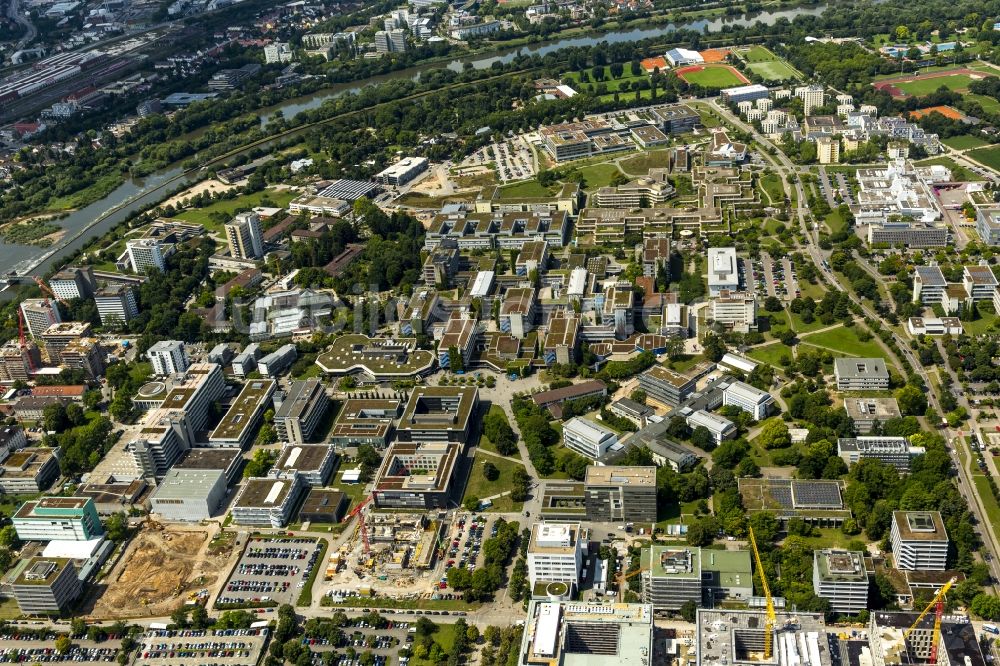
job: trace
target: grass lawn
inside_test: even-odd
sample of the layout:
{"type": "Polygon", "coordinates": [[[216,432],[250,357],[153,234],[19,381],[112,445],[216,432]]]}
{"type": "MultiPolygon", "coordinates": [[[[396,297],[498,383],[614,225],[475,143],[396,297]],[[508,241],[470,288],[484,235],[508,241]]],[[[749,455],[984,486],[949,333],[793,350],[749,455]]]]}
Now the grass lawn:
{"type": "Polygon", "coordinates": [[[666,167],[668,162],[669,150],[652,150],[624,159],[620,162],[620,166],[625,173],[637,176],[644,176],[653,168],[661,168],[666,167]]]}
{"type": "Polygon", "coordinates": [[[704,359],[702,355],[683,354],[677,358],[666,361],[663,365],[677,372],[683,373],[688,371],[704,359]]]}
{"type": "Polygon", "coordinates": [[[841,214],[838,208],[834,208],[825,218],[825,223],[832,234],[846,229],[847,225],[846,221],[841,214]]]}
{"type": "Polygon", "coordinates": [[[341,468],[335,473],[334,478],[326,487],[341,491],[348,497],[348,507],[346,511],[348,512],[356,506],[358,502],[365,498],[365,490],[366,484],[362,483],[344,483],[338,480],[341,472],[345,469],[349,468],[353,469],[353,465],[341,465],[341,468]]]}
{"type": "Polygon", "coordinates": [[[612,180],[620,171],[616,165],[611,163],[607,163],[583,167],[578,170],[585,180],[587,189],[594,189],[609,186],[612,180]]]}
{"type": "Polygon", "coordinates": [[[772,204],[779,205],[783,204],[785,193],[783,187],[781,174],[769,173],[760,178],[759,183],[760,187],[768,197],[772,204]]]}
{"type": "Polygon", "coordinates": [[[791,348],[779,342],[769,344],[751,349],[748,353],[750,357],[779,369],[783,367],[779,360],[784,356],[791,358],[793,357],[791,348]]]}
{"type": "Polygon", "coordinates": [[[0,620],[8,620],[21,617],[22,614],[16,600],[13,597],[5,598],[0,601],[0,620]]]}
{"type": "Polygon", "coordinates": [[[1000,101],[988,96],[984,95],[970,93],[966,93],[964,97],[969,100],[978,102],[985,111],[991,113],[1000,113],[1000,101]]]}
{"type": "Polygon", "coordinates": [[[772,60],[772,61],[749,63],[746,67],[766,81],[778,81],[801,78],[797,72],[788,64],[782,60],[772,60]]]}
{"type": "Polygon", "coordinates": [[[705,65],[703,69],[696,71],[687,72],[681,75],[681,78],[691,84],[699,85],[708,88],[724,88],[744,85],[744,81],[728,66],[720,65],[705,65]]]}
{"type": "Polygon", "coordinates": [[[766,317],[769,322],[769,329],[765,334],[770,337],[774,338],[772,331],[775,329],[784,330],[789,327],[789,321],[787,313],[783,310],[776,312],[772,312],[761,310],[758,315],[761,318],[766,317]]]}
{"type": "Polygon", "coordinates": [[[798,334],[810,333],[811,332],[826,327],[818,318],[814,318],[811,323],[806,324],[802,319],[801,314],[790,312],[793,330],[798,334]]]}
{"type": "Polygon", "coordinates": [[[966,74],[955,74],[946,76],[938,76],[927,78],[919,78],[911,82],[899,83],[894,85],[907,95],[918,96],[925,96],[936,91],[943,86],[952,91],[962,91],[967,90],[972,80],[970,76],[966,74]]]}
{"type": "Polygon", "coordinates": [[[557,187],[546,188],[539,184],[537,180],[533,179],[509,185],[500,188],[500,198],[514,199],[526,197],[548,197],[554,195],[558,189],[557,187]]]}
{"type": "MultiPolygon", "coordinates": [[[[473,496],[483,499],[509,490],[514,470],[523,466],[519,463],[477,452],[473,464],[463,498],[463,504],[468,497],[473,496]],[[493,481],[489,481],[483,474],[484,462],[491,462],[499,471],[499,477],[493,481]]],[[[515,502],[508,496],[492,499],[493,505],[489,510],[495,512],[520,512],[523,506],[523,502],[515,502]]]]}
{"type": "Polygon", "coordinates": [[[612,93],[616,91],[631,92],[631,85],[633,81],[647,79],[649,75],[643,72],[636,76],[632,75],[628,66],[622,75],[619,79],[612,78],[608,67],[604,67],[605,78],[602,80],[595,79],[591,70],[587,70],[589,78],[587,82],[580,83],[580,72],[569,72],[563,76],[571,80],[570,86],[576,89],[589,89],[592,85],[596,91],[597,86],[604,84],[608,92],[612,93]]]}
{"type": "Polygon", "coordinates": [[[248,208],[266,205],[261,202],[266,198],[273,206],[285,208],[294,197],[296,193],[286,190],[265,189],[266,190],[234,198],[216,201],[204,208],[184,210],[175,217],[185,221],[198,224],[203,224],[208,231],[221,232],[225,223],[232,217],[238,208],[248,208]],[[225,216],[225,220],[217,220],[223,216],[225,216]]]}
{"type": "MultiPolygon", "coordinates": [[[[499,454],[494,443],[489,438],[482,434],[479,441],[479,447],[487,451],[499,454]]],[[[509,425],[509,419],[507,419],[506,414],[499,405],[493,404],[489,410],[489,414],[500,414],[509,425]]],[[[516,451],[510,458],[520,460],[520,452],[516,451]]]]}
{"type": "MultiPolygon", "coordinates": [[[[444,653],[448,653],[454,648],[455,634],[455,624],[437,624],[438,629],[431,636],[432,640],[439,645],[444,653]]],[[[422,659],[412,656],[409,663],[413,666],[435,666],[436,662],[429,659],[422,659]]]]}
{"type": "Polygon", "coordinates": [[[1000,147],[991,147],[987,148],[981,148],[970,151],[967,155],[973,159],[995,170],[1000,170],[1000,147]]]}
{"type": "MultiPolygon", "coordinates": [[[[978,180],[977,176],[966,168],[959,165],[952,159],[948,157],[937,157],[917,162],[917,166],[926,166],[938,164],[945,166],[952,170],[953,179],[962,182],[966,182],[978,180]]],[[[974,155],[977,151],[972,151],[970,155],[974,155]]]]}
{"type": "Polygon", "coordinates": [[[963,321],[962,324],[966,333],[970,335],[980,335],[985,333],[997,322],[998,316],[992,313],[980,313],[980,318],[974,321],[963,321]]]}
{"type": "MultiPolygon", "coordinates": [[[[982,499],[982,504],[991,523],[994,533],[1000,534],[1000,507],[990,488],[986,477],[977,471],[972,474],[972,478],[976,488],[977,492],[982,499]]],[[[971,463],[968,467],[972,468],[971,463]]]]}
{"type": "Polygon", "coordinates": [[[958,135],[941,140],[946,145],[955,150],[963,150],[982,147],[990,144],[976,137],[969,135],[958,135]]]}
{"type": "Polygon", "coordinates": [[[856,536],[852,537],[844,534],[838,528],[817,528],[816,530],[819,534],[815,536],[804,538],[807,547],[817,550],[829,548],[846,548],[851,541],[860,538],[856,536]]]}
{"type": "Polygon", "coordinates": [[[811,344],[815,346],[826,348],[832,351],[840,352],[848,356],[864,357],[885,357],[884,353],[874,339],[864,342],[857,338],[858,326],[848,328],[844,327],[833,329],[819,333],[809,334],[801,338],[802,342],[811,344]]]}
{"type": "Polygon", "coordinates": [[[746,61],[746,62],[751,63],[766,62],[775,60],[778,58],[764,46],[754,45],[745,50],[747,51],[741,54],[746,61]]]}

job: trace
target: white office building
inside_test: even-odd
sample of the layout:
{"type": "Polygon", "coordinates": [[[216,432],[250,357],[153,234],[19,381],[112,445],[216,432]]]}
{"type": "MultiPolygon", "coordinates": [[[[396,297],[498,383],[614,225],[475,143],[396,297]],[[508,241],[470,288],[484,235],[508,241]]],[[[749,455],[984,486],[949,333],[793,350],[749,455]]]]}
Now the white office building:
{"type": "Polygon", "coordinates": [[[723,391],[723,404],[735,406],[748,413],[757,421],[764,419],[775,399],[767,392],[740,381],[735,381],[723,391]]]}
{"type": "Polygon", "coordinates": [[[894,511],[891,528],[891,541],[896,567],[903,570],[928,571],[945,571],[946,567],[949,539],[940,513],[936,511],[894,511]]]}
{"type": "Polygon", "coordinates": [[[737,432],[737,428],[732,422],[725,418],[716,414],[701,409],[690,413],[687,417],[686,421],[689,427],[693,429],[700,427],[706,428],[711,434],[717,443],[735,436],[737,432]]]}
{"type": "Polygon", "coordinates": [[[126,249],[130,266],[135,273],[147,273],[151,268],[162,272],[166,269],[163,249],[159,240],[152,238],[139,238],[126,241],[126,249]]]}
{"type": "Polygon", "coordinates": [[[735,292],[739,287],[739,278],[738,263],[735,247],[727,247],[723,248],[708,248],[708,273],[709,295],[713,297],[719,296],[723,290],[735,292]]]}
{"type": "Polygon", "coordinates": [[[578,583],[584,559],[584,544],[586,543],[580,523],[538,522],[532,526],[527,553],[528,575],[532,588],[539,582],[547,583],[560,582],[570,586],[570,592],[578,583]]]}
{"type": "Polygon", "coordinates": [[[157,342],[148,349],[146,354],[152,365],[154,375],[165,376],[185,372],[190,364],[186,354],[183,341],[169,340],[157,342]]]}
{"type": "Polygon", "coordinates": [[[859,552],[826,549],[814,551],[813,587],[816,595],[829,601],[831,611],[835,613],[854,614],[868,608],[868,597],[869,581],[863,553],[859,552]]]}
{"type": "Polygon", "coordinates": [[[863,391],[888,390],[890,377],[884,359],[880,358],[835,358],[834,363],[834,370],[838,391],[863,391]]]}
{"type": "Polygon", "coordinates": [[[617,434],[610,430],[591,421],[577,417],[565,423],[563,427],[563,433],[564,443],[566,447],[592,460],[596,460],[602,456],[614,445],[618,442],[617,434]]]}

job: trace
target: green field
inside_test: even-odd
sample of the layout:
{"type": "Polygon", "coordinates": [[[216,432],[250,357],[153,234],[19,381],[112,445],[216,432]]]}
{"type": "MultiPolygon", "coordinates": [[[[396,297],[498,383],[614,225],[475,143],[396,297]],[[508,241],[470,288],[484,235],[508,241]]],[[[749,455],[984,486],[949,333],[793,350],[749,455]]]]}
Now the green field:
{"type": "MultiPolygon", "coordinates": [[[[437,630],[431,636],[432,640],[440,646],[442,651],[446,654],[453,649],[455,640],[455,624],[439,624],[437,630]]],[[[414,666],[435,666],[436,662],[427,658],[419,658],[415,655],[411,657],[410,663],[414,666]]]]}
{"type": "MultiPolygon", "coordinates": [[[[616,91],[627,92],[631,92],[631,82],[648,79],[648,75],[643,72],[636,76],[632,75],[628,67],[620,78],[616,79],[611,76],[609,68],[604,67],[604,80],[598,80],[594,78],[592,70],[587,70],[588,81],[581,82],[581,76],[579,72],[568,72],[561,77],[570,81],[569,85],[576,89],[580,89],[585,88],[589,90],[592,85],[595,91],[599,85],[603,83],[606,87],[609,94],[616,91]]],[[[647,95],[650,91],[645,91],[647,95]]]]}
{"type": "Polygon", "coordinates": [[[622,170],[628,174],[639,176],[644,176],[653,168],[664,168],[668,166],[669,150],[663,149],[644,152],[629,158],[621,160],[619,164],[622,170]]]}
{"type": "MultiPolygon", "coordinates": [[[[499,453],[494,443],[483,433],[480,437],[478,446],[483,449],[499,455],[499,453]]],[[[509,420],[502,408],[496,404],[490,406],[489,414],[500,414],[509,425],[509,420]]],[[[520,460],[520,455],[519,451],[517,451],[509,458],[520,460]]]]}
{"type": "Polygon", "coordinates": [[[594,189],[610,185],[612,178],[621,172],[615,164],[607,163],[583,167],[578,169],[579,173],[584,177],[587,189],[594,189]]]}
{"type": "Polygon", "coordinates": [[[825,222],[831,233],[836,233],[845,229],[846,229],[847,224],[840,212],[839,209],[834,209],[825,217],[825,222]]]}
{"type": "Polygon", "coordinates": [[[287,190],[280,190],[268,189],[263,191],[241,196],[231,199],[218,200],[206,207],[186,210],[178,214],[176,218],[195,224],[203,224],[208,231],[221,232],[225,223],[229,221],[238,209],[244,209],[261,206],[287,207],[288,203],[296,196],[294,192],[287,190]]]}
{"type": "Polygon", "coordinates": [[[990,331],[995,325],[998,320],[998,315],[991,313],[980,313],[980,317],[973,321],[963,321],[962,323],[965,333],[971,336],[980,335],[990,331]]]}
{"type": "Polygon", "coordinates": [[[1000,101],[988,96],[984,95],[970,93],[966,93],[964,97],[969,100],[974,101],[979,103],[983,110],[989,113],[1000,113],[1000,101]]]}
{"type": "Polygon", "coordinates": [[[925,96],[936,91],[943,86],[952,91],[967,91],[972,79],[968,74],[954,74],[946,76],[937,76],[925,78],[921,78],[908,82],[894,84],[897,88],[908,95],[917,96],[925,96]]]}
{"type": "Polygon", "coordinates": [[[500,188],[500,199],[515,199],[527,197],[548,197],[554,195],[558,188],[557,187],[547,188],[539,184],[537,180],[532,179],[509,185],[500,188]]]}
{"type": "Polygon", "coordinates": [[[746,67],[758,75],[766,81],[779,81],[800,78],[795,70],[789,65],[780,59],[767,62],[751,63],[746,67]]]}
{"type": "Polygon", "coordinates": [[[779,342],[762,346],[752,349],[747,353],[750,357],[779,369],[783,367],[780,361],[783,356],[793,358],[792,349],[779,342]]]}
{"type": "Polygon", "coordinates": [[[760,186],[770,200],[773,205],[780,205],[783,203],[785,194],[782,182],[782,175],[774,173],[768,173],[761,177],[759,181],[760,186]]]}
{"type": "MultiPolygon", "coordinates": [[[[800,314],[791,312],[792,328],[799,335],[815,331],[826,326],[818,318],[814,318],[810,323],[806,324],[802,319],[800,314]]],[[[800,282],[800,290],[802,284],[800,282]]]]}
{"type": "Polygon", "coordinates": [[[1000,147],[990,147],[986,148],[981,148],[970,151],[967,155],[973,159],[995,170],[1000,170],[1000,147]]]}
{"type": "Polygon", "coordinates": [[[777,57],[769,50],[765,47],[759,45],[755,45],[748,48],[745,52],[741,52],[740,54],[747,63],[769,62],[777,59],[777,57]]]}
{"type": "Polygon", "coordinates": [[[844,327],[838,328],[818,333],[808,334],[800,338],[802,343],[807,343],[836,352],[840,352],[848,356],[863,357],[886,357],[880,346],[876,343],[874,338],[865,342],[858,339],[858,326],[848,328],[844,327]]]}
{"type": "Polygon", "coordinates": [[[735,74],[728,66],[720,66],[706,65],[702,70],[683,73],[680,77],[691,84],[698,85],[707,88],[723,88],[739,86],[744,84],[740,77],[735,74]]]}
{"type": "MultiPolygon", "coordinates": [[[[520,463],[504,458],[500,458],[482,453],[477,453],[474,459],[472,468],[462,501],[471,496],[483,499],[502,493],[510,489],[513,472],[517,467],[523,467],[520,463]],[[483,474],[484,462],[491,462],[499,470],[499,477],[493,481],[489,481],[483,474]]],[[[523,502],[514,502],[509,495],[492,499],[493,506],[488,511],[499,512],[520,512],[523,506],[523,502]]]]}
{"type": "Polygon", "coordinates": [[[951,137],[942,140],[942,143],[955,150],[963,150],[983,147],[990,144],[976,137],[969,135],[959,135],[951,137]]]}

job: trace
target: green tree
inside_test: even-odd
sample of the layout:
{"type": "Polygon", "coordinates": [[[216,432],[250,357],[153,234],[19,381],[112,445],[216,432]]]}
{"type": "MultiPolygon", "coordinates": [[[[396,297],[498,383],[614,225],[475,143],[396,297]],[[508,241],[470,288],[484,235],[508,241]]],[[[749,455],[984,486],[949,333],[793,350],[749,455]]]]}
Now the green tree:
{"type": "Polygon", "coordinates": [[[489,481],[495,481],[499,478],[500,474],[499,470],[493,463],[489,461],[485,461],[483,464],[483,474],[485,478],[489,481]]]}
{"type": "Polygon", "coordinates": [[[691,600],[687,600],[680,608],[678,612],[681,617],[687,622],[694,623],[696,618],[698,608],[698,604],[691,600]]]}
{"type": "Polygon", "coordinates": [[[69,652],[72,647],[72,641],[67,635],[59,635],[55,641],[55,649],[58,654],[63,655],[69,652]]]}
{"type": "Polygon", "coordinates": [[[480,497],[473,495],[469,495],[463,502],[463,506],[466,510],[471,512],[478,510],[480,503],[480,497]]]}
{"type": "Polygon", "coordinates": [[[631,392],[629,397],[636,402],[643,404],[646,404],[647,396],[648,398],[646,391],[640,388],[637,388],[631,392]]]}
{"type": "Polygon", "coordinates": [[[927,409],[928,402],[925,394],[917,387],[911,384],[902,387],[896,391],[896,399],[899,406],[900,410],[904,416],[923,416],[927,409]]]}
{"type": "Polygon", "coordinates": [[[757,441],[763,448],[768,449],[784,448],[790,446],[791,442],[791,437],[787,425],[781,420],[777,418],[773,418],[762,427],[757,439],[757,441]]]}
{"type": "Polygon", "coordinates": [[[692,432],[690,440],[692,444],[706,451],[712,451],[716,446],[716,442],[715,438],[709,430],[703,426],[698,426],[692,432]]]}
{"type": "Polygon", "coordinates": [[[59,433],[68,427],[69,423],[67,418],[66,407],[63,403],[57,402],[46,406],[43,410],[41,425],[45,431],[59,433]]]}

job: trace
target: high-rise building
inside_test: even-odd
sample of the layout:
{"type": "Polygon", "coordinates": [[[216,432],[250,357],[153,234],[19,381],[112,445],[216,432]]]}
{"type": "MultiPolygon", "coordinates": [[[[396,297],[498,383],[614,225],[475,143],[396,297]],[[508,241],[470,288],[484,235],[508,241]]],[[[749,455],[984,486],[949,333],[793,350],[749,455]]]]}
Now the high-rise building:
{"type": "Polygon", "coordinates": [[[316,427],[323,418],[329,406],[329,399],[322,381],[314,378],[303,381],[293,381],[287,394],[283,399],[274,416],[274,422],[279,440],[293,444],[303,444],[311,438],[316,427]]]}
{"type": "Polygon", "coordinates": [[[532,588],[538,583],[565,583],[571,592],[578,584],[583,562],[584,540],[580,523],[537,522],[533,525],[527,551],[528,576],[532,588]]]}
{"type": "Polygon", "coordinates": [[[68,343],[60,352],[62,365],[72,369],[81,369],[87,374],[88,378],[95,380],[103,376],[106,366],[106,351],[98,339],[90,337],[82,337],[68,343]]]}
{"type": "Polygon", "coordinates": [[[122,327],[138,315],[138,307],[134,292],[129,285],[109,285],[97,291],[94,297],[102,325],[106,327],[122,327]]]}
{"type": "Polygon", "coordinates": [[[294,54],[289,44],[280,42],[275,42],[264,47],[265,62],[268,64],[281,64],[293,61],[294,54]]]}
{"type": "Polygon", "coordinates": [[[236,215],[231,222],[226,224],[225,228],[231,256],[236,259],[257,259],[263,257],[263,235],[259,216],[252,212],[243,212],[236,215]]]}
{"type": "Polygon", "coordinates": [[[869,581],[863,553],[859,552],[831,550],[814,550],[813,588],[816,595],[829,601],[831,611],[835,613],[854,614],[868,607],[868,595],[869,581]]]}
{"type": "Polygon", "coordinates": [[[49,281],[49,285],[56,297],[67,300],[79,298],[87,298],[93,295],[96,285],[92,267],[86,266],[84,267],[69,267],[56,273],[49,281]]]}
{"type": "Polygon", "coordinates": [[[817,107],[823,106],[825,102],[825,95],[823,86],[819,85],[810,85],[808,86],[800,86],[795,89],[795,95],[803,101],[803,107],[805,115],[810,115],[812,110],[817,107]]]}
{"type": "Polygon", "coordinates": [[[702,602],[702,585],[701,552],[700,548],[657,546],[647,548],[642,550],[642,576],[643,602],[652,604],[655,611],[676,611],[690,601],[700,606],[702,602]]]}
{"type": "Polygon", "coordinates": [[[11,589],[22,613],[27,614],[58,614],[67,609],[82,594],[82,583],[72,560],[65,558],[42,558],[36,557],[28,561],[26,565],[12,583],[11,589]]]}
{"type": "Polygon", "coordinates": [[[378,53],[400,53],[407,51],[406,30],[398,29],[377,31],[375,35],[375,46],[378,53]]]}
{"type": "Polygon", "coordinates": [[[41,358],[37,344],[28,340],[23,348],[17,340],[9,340],[0,349],[0,378],[15,381],[29,381],[33,370],[41,366],[41,358]]]}
{"type": "Polygon", "coordinates": [[[159,240],[152,238],[139,238],[126,241],[126,248],[132,270],[137,273],[145,273],[152,269],[165,272],[165,261],[163,249],[159,240]]]}
{"type": "Polygon", "coordinates": [[[838,138],[834,137],[824,137],[816,138],[817,156],[818,164],[835,164],[839,162],[840,154],[840,142],[838,138]]]}
{"type": "Polygon", "coordinates": [[[92,326],[87,322],[62,322],[52,326],[40,335],[50,363],[57,365],[61,363],[61,350],[70,343],[84,337],[90,336],[92,326]]]}
{"type": "Polygon", "coordinates": [[[162,376],[185,372],[189,364],[183,341],[169,340],[167,341],[160,341],[151,346],[147,351],[147,355],[152,365],[154,374],[162,376]]]}
{"type": "Polygon", "coordinates": [[[949,539],[940,513],[936,511],[895,511],[892,516],[891,535],[892,549],[897,569],[921,571],[945,571],[949,543],[949,539]]]}
{"type": "Polygon", "coordinates": [[[21,310],[27,332],[31,337],[38,337],[54,324],[61,323],[61,316],[56,302],[51,299],[26,299],[21,304],[21,310]]]}

